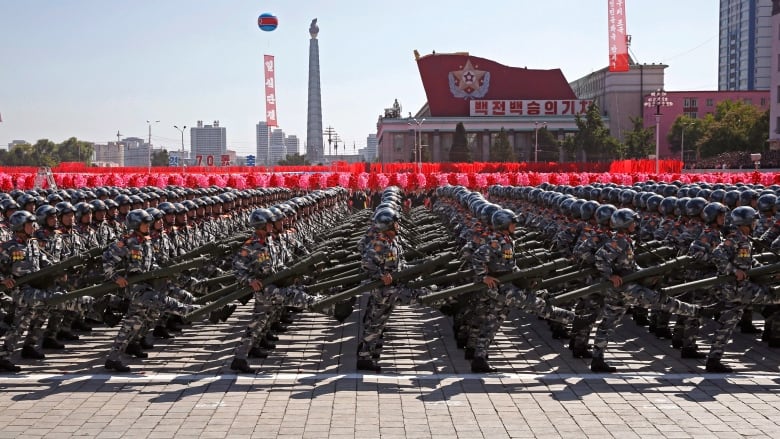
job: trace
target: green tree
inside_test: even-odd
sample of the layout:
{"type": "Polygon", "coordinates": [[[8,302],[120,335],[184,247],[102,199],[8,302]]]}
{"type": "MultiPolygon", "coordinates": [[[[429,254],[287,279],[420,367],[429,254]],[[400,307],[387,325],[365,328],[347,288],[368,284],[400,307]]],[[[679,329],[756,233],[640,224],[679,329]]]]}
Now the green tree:
{"type": "Polygon", "coordinates": [[[490,151],[490,162],[515,162],[515,157],[513,149],[509,141],[508,136],[503,126],[500,130],[490,151]]]}
{"type": "Polygon", "coordinates": [[[632,159],[640,159],[647,158],[650,154],[654,154],[655,150],[654,131],[652,128],[644,128],[643,118],[639,117],[631,117],[632,130],[626,133],[625,138],[625,146],[623,158],[632,159]]]}
{"type": "Polygon", "coordinates": [[[722,153],[735,151],[754,152],[761,152],[765,150],[769,132],[768,125],[768,112],[761,112],[758,108],[741,101],[721,101],[716,108],[716,112],[712,115],[708,115],[703,119],[702,134],[695,145],[697,149],[697,157],[711,157],[722,153]]]}
{"type": "Polygon", "coordinates": [[[706,119],[695,119],[682,114],[675,121],[666,136],[667,140],[670,144],[670,150],[678,155],[683,147],[687,151],[685,155],[688,159],[695,154],[689,153],[695,151],[696,160],[700,160],[700,149],[697,145],[703,134],[706,119]]]}
{"type": "Polygon", "coordinates": [[[456,126],[452,146],[450,150],[449,158],[451,162],[471,162],[471,152],[468,143],[465,127],[461,121],[456,126]]]}
{"type": "Polygon", "coordinates": [[[535,147],[538,145],[538,160],[542,162],[554,162],[559,160],[559,155],[558,150],[560,146],[560,142],[556,138],[550,130],[548,130],[547,126],[544,126],[536,131],[534,139],[535,147]]]}
{"type": "Polygon", "coordinates": [[[165,149],[161,150],[152,152],[151,163],[152,166],[164,166],[166,167],[170,165],[170,160],[168,151],[165,149]]]}
{"type": "Polygon", "coordinates": [[[81,141],[74,137],[72,137],[57,145],[52,153],[55,157],[56,163],[65,162],[81,162],[87,165],[91,164],[91,159],[94,152],[94,146],[91,142],[81,141]]]}
{"type": "Polygon", "coordinates": [[[295,166],[310,165],[310,162],[303,156],[297,153],[293,154],[289,154],[283,159],[278,162],[278,165],[283,166],[295,166]]]}
{"type": "Polygon", "coordinates": [[[598,105],[594,102],[588,108],[584,116],[580,115],[575,116],[575,122],[579,130],[563,144],[569,153],[583,161],[597,161],[610,160],[618,157],[621,152],[621,145],[615,138],[610,135],[609,130],[604,124],[598,105]]]}

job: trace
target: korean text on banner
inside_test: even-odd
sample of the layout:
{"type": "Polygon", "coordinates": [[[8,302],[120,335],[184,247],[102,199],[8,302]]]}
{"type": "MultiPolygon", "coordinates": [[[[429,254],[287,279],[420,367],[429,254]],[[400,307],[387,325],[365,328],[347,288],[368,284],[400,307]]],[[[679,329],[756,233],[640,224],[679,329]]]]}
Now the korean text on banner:
{"type": "Polygon", "coordinates": [[[625,13],[625,0],[608,0],[608,20],[609,42],[609,72],[625,72],[629,71],[628,47],[627,41],[625,13]]]}
{"type": "Polygon", "coordinates": [[[277,119],[275,85],[275,67],[274,56],[270,55],[264,55],[265,90],[265,104],[266,120],[267,126],[278,126],[277,119]]]}

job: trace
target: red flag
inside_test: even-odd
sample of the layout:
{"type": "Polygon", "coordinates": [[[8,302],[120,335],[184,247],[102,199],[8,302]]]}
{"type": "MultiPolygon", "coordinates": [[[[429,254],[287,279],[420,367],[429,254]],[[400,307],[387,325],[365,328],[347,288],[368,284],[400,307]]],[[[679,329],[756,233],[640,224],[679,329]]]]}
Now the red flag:
{"type": "Polygon", "coordinates": [[[609,45],[609,72],[626,72],[630,70],[629,65],[628,50],[625,15],[625,0],[608,0],[608,23],[609,45]]]}
{"type": "Polygon", "coordinates": [[[267,126],[278,126],[277,120],[276,105],[275,82],[275,63],[273,55],[264,55],[265,88],[265,102],[266,120],[267,126]]]}

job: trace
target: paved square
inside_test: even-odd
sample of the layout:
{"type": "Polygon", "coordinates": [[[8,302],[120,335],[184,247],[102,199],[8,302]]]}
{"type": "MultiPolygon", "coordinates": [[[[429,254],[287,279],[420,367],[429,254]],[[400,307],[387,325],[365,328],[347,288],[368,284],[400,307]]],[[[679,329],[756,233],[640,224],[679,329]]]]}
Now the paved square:
{"type": "MultiPolygon", "coordinates": [[[[491,353],[491,362],[502,371],[495,375],[473,375],[453,339],[450,319],[431,309],[399,307],[388,325],[381,375],[355,373],[359,311],[343,325],[317,314],[301,313],[277,343],[279,347],[265,360],[251,362],[262,371],[254,376],[233,374],[227,367],[249,316],[250,305],[241,307],[225,325],[195,324],[170,341],[158,340],[148,359],[130,361],[135,373],[109,376],[102,367],[111,340],[117,329],[100,327],[62,351],[46,351],[46,361],[15,360],[25,369],[22,375],[0,375],[0,437],[28,437],[195,437],[412,438],[619,437],[712,438],[780,436],[780,350],[770,349],[755,337],[737,334],[724,360],[738,372],[727,376],[703,374],[703,360],[680,360],[679,352],[627,319],[618,330],[616,339],[607,356],[621,373],[606,376],[589,373],[587,360],[573,359],[563,341],[552,339],[546,323],[533,317],[515,313],[504,325],[491,353]]],[[[702,331],[705,343],[714,325],[710,322],[702,331]]]]}

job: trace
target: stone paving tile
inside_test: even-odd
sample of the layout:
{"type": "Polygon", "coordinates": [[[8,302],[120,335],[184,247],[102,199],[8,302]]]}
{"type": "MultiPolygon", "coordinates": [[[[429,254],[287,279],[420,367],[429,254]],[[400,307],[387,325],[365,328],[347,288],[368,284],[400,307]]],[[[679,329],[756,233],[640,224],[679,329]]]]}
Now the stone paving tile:
{"type": "MultiPolygon", "coordinates": [[[[596,376],[589,373],[587,360],[572,359],[562,340],[551,339],[546,323],[521,315],[510,315],[497,339],[490,358],[506,375],[471,376],[469,366],[453,343],[450,320],[433,310],[399,307],[389,323],[381,376],[354,374],[359,316],[357,312],[341,327],[315,314],[299,314],[268,359],[252,362],[263,372],[255,377],[234,377],[227,368],[247,318],[248,307],[242,307],[227,324],[208,326],[196,324],[172,340],[158,340],[147,361],[130,361],[138,372],[125,377],[106,375],[101,366],[115,329],[97,328],[63,352],[48,352],[46,361],[19,361],[30,377],[0,375],[0,432],[2,437],[309,437],[313,438],[394,437],[500,438],[543,437],[668,437],[780,437],[780,353],[738,333],[724,360],[740,372],[728,377],[702,375],[703,361],[680,360],[678,352],[626,319],[609,350],[610,360],[626,375],[596,376]]],[[[710,323],[702,330],[703,349],[713,327],[710,323]]]]}

